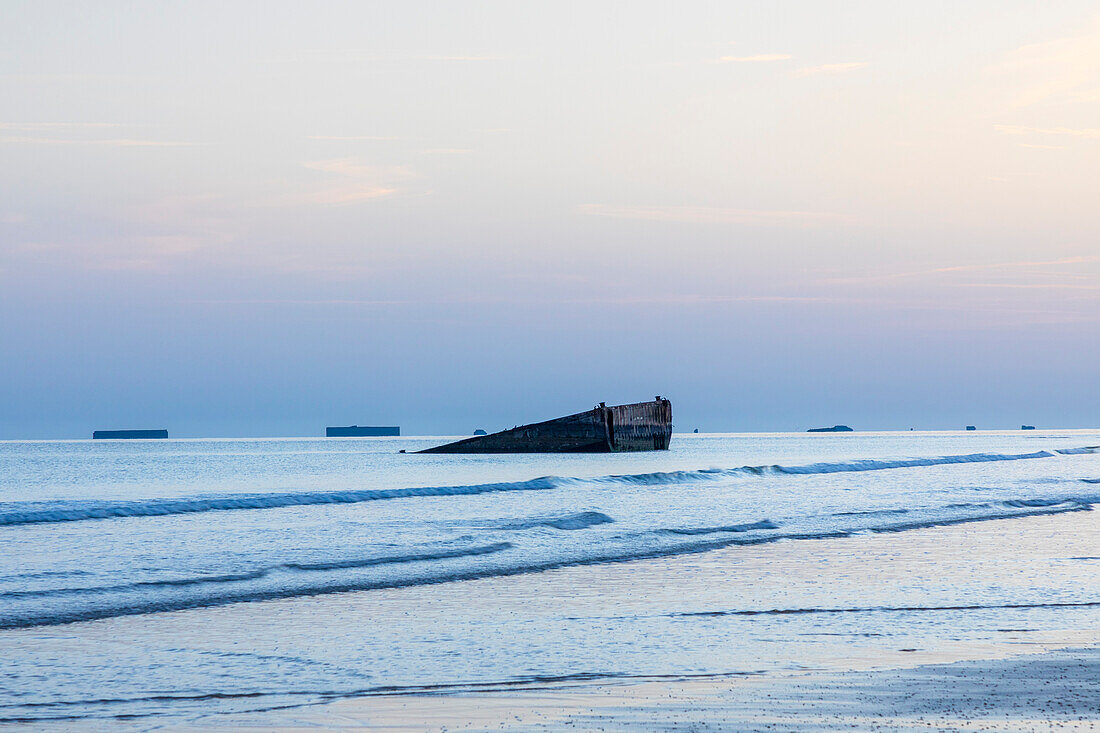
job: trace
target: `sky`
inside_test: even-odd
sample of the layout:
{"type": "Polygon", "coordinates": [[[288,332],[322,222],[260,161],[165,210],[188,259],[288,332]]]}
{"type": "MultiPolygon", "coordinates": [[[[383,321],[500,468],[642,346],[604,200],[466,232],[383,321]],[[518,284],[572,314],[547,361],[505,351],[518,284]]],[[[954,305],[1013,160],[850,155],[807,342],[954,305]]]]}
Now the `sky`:
{"type": "Polygon", "coordinates": [[[761,2],[67,2],[3,0],[0,27],[0,439],[89,437],[92,429],[168,428],[173,436],[303,436],[335,424],[396,424],[407,434],[464,434],[576,412],[594,405],[670,397],[679,430],[768,431],[847,423],[857,430],[1100,426],[1100,12],[1093,1],[761,2]]]}

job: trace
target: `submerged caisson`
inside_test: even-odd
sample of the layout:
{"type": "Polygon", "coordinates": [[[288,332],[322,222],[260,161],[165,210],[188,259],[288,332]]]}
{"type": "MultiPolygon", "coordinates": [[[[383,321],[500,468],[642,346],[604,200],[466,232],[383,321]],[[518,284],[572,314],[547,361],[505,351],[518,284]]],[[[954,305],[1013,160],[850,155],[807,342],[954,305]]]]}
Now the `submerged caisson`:
{"type": "Polygon", "coordinates": [[[669,447],[672,430],[672,410],[670,401],[657,395],[654,401],[615,406],[608,406],[602,403],[590,410],[551,420],[522,426],[486,435],[474,437],[420,451],[420,453],[533,453],[578,452],[590,453],[665,450],[669,447]]]}
{"type": "Polygon", "coordinates": [[[169,437],[167,429],[141,429],[137,430],[94,430],[92,437],[94,440],[115,439],[166,439],[169,437]]]}
{"type": "Polygon", "coordinates": [[[352,425],[350,426],[330,426],[326,427],[326,437],[359,437],[400,436],[400,426],[364,426],[352,425]]]}

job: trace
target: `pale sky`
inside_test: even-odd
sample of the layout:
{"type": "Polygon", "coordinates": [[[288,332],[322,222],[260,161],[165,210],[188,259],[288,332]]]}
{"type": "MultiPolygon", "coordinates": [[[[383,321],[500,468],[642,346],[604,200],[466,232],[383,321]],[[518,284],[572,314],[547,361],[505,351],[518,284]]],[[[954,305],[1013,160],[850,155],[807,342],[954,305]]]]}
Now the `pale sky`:
{"type": "Polygon", "coordinates": [[[864,429],[1100,425],[1100,16],[1095,2],[526,2],[1,2],[0,35],[0,438],[85,438],[96,428],[165,427],[178,436],[319,434],[327,424],[400,424],[407,433],[467,433],[660,394],[672,398],[678,430],[797,430],[840,422],[864,429]]]}

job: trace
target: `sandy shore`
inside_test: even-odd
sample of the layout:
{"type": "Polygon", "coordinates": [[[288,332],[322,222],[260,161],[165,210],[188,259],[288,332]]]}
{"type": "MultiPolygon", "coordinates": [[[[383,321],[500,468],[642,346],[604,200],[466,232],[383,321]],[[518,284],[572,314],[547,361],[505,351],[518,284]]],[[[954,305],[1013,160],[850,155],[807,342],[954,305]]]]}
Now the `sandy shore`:
{"type": "MultiPolygon", "coordinates": [[[[1100,635],[1094,627],[1095,613],[1067,613],[1064,623],[1032,628],[993,628],[977,636],[949,628],[919,648],[869,649],[853,643],[847,652],[780,669],[707,677],[658,678],[449,688],[446,692],[370,695],[305,706],[234,715],[203,716],[183,725],[154,726],[159,730],[179,731],[206,728],[266,730],[369,729],[392,731],[515,730],[985,730],[1100,730],[1100,635]]],[[[1093,584],[1089,598],[1100,592],[1100,515],[1093,511],[988,522],[851,538],[835,542],[788,542],[675,558],[555,571],[532,576],[452,584],[449,604],[500,591],[503,604],[525,594],[563,594],[567,588],[578,589],[568,602],[579,608],[610,608],[651,596],[645,590],[671,585],[684,593],[722,598],[723,591],[759,588],[761,605],[775,604],[775,577],[821,589],[823,604],[847,582],[881,584],[884,597],[911,604],[907,589],[914,574],[988,574],[995,565],[1001,582],[1028,585],[1066,566],[1093,584]],[[598,598],[579,589],[601,588],[598,598]]],[[[417,602],[418,589],[392,591],[406,602],[417,602]]],[[[937,599],[926,598],[921,605],[934,606],[937,599]]]]}
{"type": "MultiPolygon", "coordinates": [[[[1003,659],[837,674],[811,673],[794,677],[661,681],[643,683],[548,687],[543,689],[434,695],[394,695],[358,698],[308,708],[226,717],[215,725],[240,730],[302,731],[363,729],[391,731],[475,731],[588,730],[611,731],[808,731],[833,730],[962,731],[1094,731],[1100,728],[1100,648],[1062,650],[1003,659]]],[[[193,729],[189,725],[168,730],[193,729]]]]}

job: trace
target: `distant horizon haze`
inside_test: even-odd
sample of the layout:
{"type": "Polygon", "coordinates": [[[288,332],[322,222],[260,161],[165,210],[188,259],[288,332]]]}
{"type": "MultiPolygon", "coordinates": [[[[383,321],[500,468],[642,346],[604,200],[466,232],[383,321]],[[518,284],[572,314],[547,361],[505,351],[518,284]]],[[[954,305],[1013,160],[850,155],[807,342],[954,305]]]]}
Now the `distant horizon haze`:
{"type": "MultiPolygon", "coordinates": [[[[325,433],[326,424],[320,427],[290,428],[280,432],[236,433],[211,433],[190,431],[150,424],[141,426],[105,427],[93,430],[153,430],[166,429],[169,434],[167,440],[217,440],[280,439],[297,440],[330,439],[325,433]]],[[[545,415],[538,418],[530,418],[517,422],[503,423],[487,428],[478,427],[467,430],[414,430],[401,425],[401,436],[337,436],[331,439],[361,440],[381,438],[392,440],[426,437],[459,437],[473,435],[475,430],[482,429],[492,432],[556,416],[545,415]]],[[[775,433],[806,434],[811,427],[820,428],[846,424],[825,421],[801,427],[787,427],[751,430],[747,429],[724,429],[692,424],[687,427],[673,426],[674,435],[770,434],[775,433]]],[[[966,432],[969,424],[954,426],[911,425],[907,427],[851,426],[854,433],[883,433],[928,432],[935,433],[966,432]]],[[[93,429],[80,434],[13,436],[0,437],[0,441],[73,440],[91,440],[93,429]]],[[[1040,434],[1063,430],[1095,430],[1097,426],[1081,425],[1035,425],[1034,430],[1040,434]]],[[[976,432],[1020,432],[1027,423],[1010,425],[976,425],[976,432]]],[[[122,439],[125,440],[165,440],[164,438],[122,439]]],[[[844,435],[845,433],[826,432],[822,435],[844,435]]]]}

